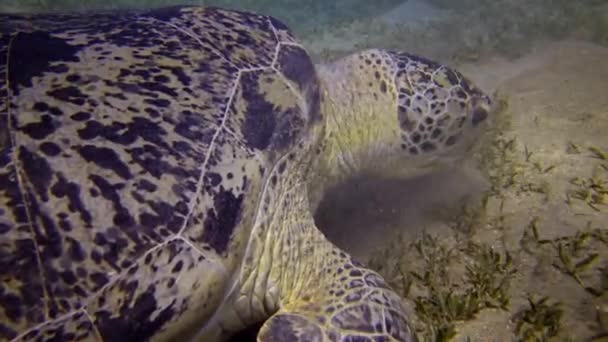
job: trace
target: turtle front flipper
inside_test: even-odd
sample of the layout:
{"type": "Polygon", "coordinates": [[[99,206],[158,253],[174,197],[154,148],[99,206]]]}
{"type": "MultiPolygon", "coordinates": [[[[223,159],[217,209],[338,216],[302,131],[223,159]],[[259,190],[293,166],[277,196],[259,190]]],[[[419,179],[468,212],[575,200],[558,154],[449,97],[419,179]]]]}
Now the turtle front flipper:
{"type": "Polygon", "coordinates": [[[290,297],[280,310],[265,322],[258,335],[258,342],[284,341],[416,341],[415,336],[409,326],[404,307],[398,295],[390,289],[377,273],[352,263],[347,263],[333,272],[320,272],[334,279],[328,282],[323,279],[310,279],[306,288],[301,288],[297,298],[290,297]],[[325,283],[329,286],[320,286],[325,283]]]}
{"type": "Polygon", "coordinates": [[[313,319],[311,319],[297,313],[287,313],[279,312],[272,316],[262,327],[256,339],[260,342],[283,341],[323,341],[324,334],[320,325],[313,319]]]}

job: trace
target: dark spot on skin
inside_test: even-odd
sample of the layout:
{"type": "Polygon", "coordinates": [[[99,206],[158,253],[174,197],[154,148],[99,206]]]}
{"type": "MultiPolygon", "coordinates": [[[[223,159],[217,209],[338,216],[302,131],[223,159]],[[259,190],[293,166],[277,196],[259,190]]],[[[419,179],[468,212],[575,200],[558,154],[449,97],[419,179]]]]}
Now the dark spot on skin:
{"type": "Polygon", "coordinates": [[[437,128],[433,130],[431,134],[431,138],[435,139],[441,135],[442,134],[442,130],[437,128]]]}
{"type": "Polygon", "coordinates": [[[40,112],[45,112],[50,109],[49,108],[48,104],[47,104],[44,102],[37,102],[33,105],[33,109],[40,112]]]}
{"type": "Polygon", "coordinates": [[[467,94],[461,89],[458,89],[456,92],[457,98],[464,100],[468,99],[467,98],[467,94]]]}
{"type": "Polygon", "coordinates": [[[279,174],[283,174],[286,168],[286,166],[287,166],[285,161],[282,161],[278,166],[278,170],[279,174]]]}
{"type": "Polygon", "coordinates": [[[48,163],[44,158],[35,153],[28,150],[22,145],[19,149],[19,158],[25,173],[28,179],[32,184],[35,190],[44,202],[48,198],[47,191],[52,179],[53,172],[48,163]]]}
{"type": "Polygon", "coordinates": [[[179,67],[168,67],[173,75],[185,86],[189,86],[191,82],[191,77],[187,75],[183,68],[179,67]]]}
{"type": "Polygon", "coordinates": [[[61,116],[63,113],[64,112],[60,109],[56,107],[49,107],[48,111],[51,115],[56,116],[61,116]]]}
{"type": "Polygon", "coordinates": [[[163,83],[167,83],[171,80],[170,79],[168,76],[164,75],[157,75],[153,77],[154,81],[157,82],[163,83]]]}
{"type": "Polygon", "coordinates": [[[90,278],[92,282],[96,285],[95,289],[98,289],[107,284],[109,280],[107,276],[103,273],[99,272],[95,272],[95,273],[90,274],[89,278],[90,278]]]}
{"type": "Polygon", "coordinates": [[[415,133],[411,138],[412,142],[416,144],[420,143],[420,142],[422,138],[422,137],[419,133],[415,133]]]}
{"type": "Polygon", "coordinates": [[[19,32],[12,41],[8,62],[10,66],[8,73],[8,84],[15,95],[19,94],[19,87],[33,87],[32,79],[41,75],[50,68],[50,64],[56,62],[78,62],[79,60],[76,56],[80,49],[80,47],[68,44],[64,39],[57,38],[46,32],[37,31],[33,32],[19,32]]]}
{"type": "Polygon", "coordinates": [[[219,185],[221,183],[222,179],[221,175],[217,173],[213,172],[207,172],[205,175],[205,179],[209,185],[210,184],[213,187],[215,187],[219,185]]]}
{"type": "Polygon", "coordinates": [[[153,105],[154,107],[163,108],[167,108],[170,104],[171,103],[169,100],[163,99],[153,99],[147,98],[143,100],[145,103],[153,105]]]}
{"type": "Polygon", "coordinates": [[[225,252],[233,232],[240,218],[242,208],[243,194],[236,196],[230,191],[221,189],[219,193],[214,196],[214,208],[208,210],[204,223],[204,231],[202,235],[202,240],[210,245],[214,250],[220,254],[225,252]]]}
{"type": "Polygon", "coordinates": [[[42,152],[46,155],[52,157],[59,155],[61,152],[61,148],[56,144],[52,142],[43,142],[39,147],[42,152]]]}
{"type": "Polygon", "coordinates": [[[84,105],[86,100],[87,96],[80,91],[77,87],[73,86],[66,87],[55,89],[47,92],[47,95],[56,99],[62,102],[72,103],[76,105],[80,106],[84,105]]]}
{"type": "Polygon", "coordinates": [[[157,189],[157,185],[145,179],[141,179],[137,182],[136,186],[138,189],[143,190],[149,192],[153,192],[157,189]]]}
{"type": "Polygon", "coordinates": [[[275,112],[274,106],[263,97],[257,87],[257,76],[253,73],[246,73],[241,78],[241,86],[242,94],[248,103],[245,115],[245,120],[242,131],[245,139],[248,146],[257,149],[264,150],[269,146],[276,127],[276,116],[281,114],[275,112]]]}
{"type": "Polygon", "coordinates": [[[128,179],[132,178],[129,168],[120,158],[120,156],[112,149],[104,147],[97,147],[93,145],[87,145],[80,147],[78,151],[84,160],[93,163],[102,168],[111,170],[123,179],[128,179]]]}
{"type": "MultiPolygon", "coordinates": [[[[129,213],[126,209],[124,209],[114,215],[113,219],[113,223],[117,226],[124,228],[128,228],[133,226],[135,224],[135,220],[134,219],[129,213]]],[[[115,246],[117,245],[113,245],[113,247],[115,246]]]]}
{"type": "Polygon", "coordinates": [[[360,270],[354,269],[350,271],[350,276],[354,277],[358,277],[362,276],[362,272],[360,270]]]}
{"type": "Polygon", "coordinates": [[[56,131],[56,125],[51,116],[47,114],[40,116],[40,121],[36,122],[30,123],[18,128],[33,139],[36,140],[41,140],[47,137],[56,131]]]}
{"type": "Polygon", "coordinates": [[[380,85],[380,90],[382,93],[386,93],[387,89],[387,86],[385,81],[383,80],[380,85]]]}
{"type": "Polygon", "coordinates": [[[81,246],[79,241],[75,240],[72,239],[68,237],[68,254],[72,262],[80,262],[84,261],[85,257],[85,254],[81,246]]]}
{"type": "Polygon", "coordinates": [[[152,92],[159,92],[167,95],[174,98],[178,96],[177,92],[171,88],[162,84],[158,82],[141,82],[136,86],[142,89],[148,90],[152,92]]]}
{"type": "Polygon", "coordinates": [[[90,255],[91,259],[97,264],[99,265],[101,263],[102,259],[102,255],[97,250],[93,250],[90,255]]]}
{"type": "Polygon", "coordinates": [[[80,186],[76,183],[68,181],[63,175],[58,175],[58,179],[56,183],[51,187],[51,193],[55,196],[59,198],[67,197],[69,205],[70,210],[79,212],[81,218],[88,226],[92,226],[92,217],[91,215],[80,198],[80,186]]]}
{"type": "Polygon", "coordinates": [[[157,227],[159,223],[156,216],[149,213],[141,213],[139,216],[139,221],[143,226],[147,226],[148,227],[153,228],[157,227]]]}
{"type": "Polygon", "coordinates": [[[90,119],[91,118],[91,114],[90,113],[82,112],[78,112],[69,117],[75,121],[85,121],[90,119]]]}
{"type": "Polygon", "coordinates": [[[177,273],[181,272],[181,271],[183,267],[183,261],[181,260],[179,260],[176,264],[171,271],[173,273],[177,273]]]}
{"type": "Polygon", "coordinates": [[[107,244],[107,241],[105,237],[102,233],[98,232],[99,233],[96,233],[94,238],[93,241],[96,244],[100,246],[107,244]]]}
{"type": "MultiPolygon", "coordinates": [[[[152,314],[159,309],[154,294],[153,284],[147,291],[141,294],[132,301],[126,301],[117,309],[115,313],[106,311],[100,311],[96,313],[96,325],[103,340],[112,341],[144,341],[157,334],[176,314],[175,309],[172,304],[162,309],[155,315],[153,320],[151,320],[152,314]]],[[[134,281],[135,286],[124,285],[124,291],[133,294],[138,284],[134,281]]]]}
{"type": "Polygon", "coordinates": [[[68,82],[73,83],[79,82],[81,79],[80,75],[76,74],[71,74],[67,76],[66,76],[65,80],[68,82]]]}
{"type": "Polygon", "coordinates": [[[68,270],[60,273],[60,275],[62,279],[65,283],[69,285],[73,285],[77,282],[77,278],[75,274],[72,271],[68,270]]]}

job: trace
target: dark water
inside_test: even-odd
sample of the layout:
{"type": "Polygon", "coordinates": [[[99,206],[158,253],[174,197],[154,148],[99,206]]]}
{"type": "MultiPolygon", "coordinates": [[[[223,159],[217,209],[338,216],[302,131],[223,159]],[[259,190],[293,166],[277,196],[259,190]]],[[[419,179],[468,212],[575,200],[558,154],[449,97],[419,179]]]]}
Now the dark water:
{"type": "Polygon", "coordinates": [[[209,6],[214,6],[252,11],[275,16],[287,23],[292,29],[303,32],[320,25],[333,26],[366,16],[380,14],[399,4],[403,0],[377,0],[372,2],[364,0],[320,1],[314,0],[185,0],[178,1],[174,0],[112,1],[86,0],[81,1],[67,0],[1,0],[0,5],[0,10],[43,11],[88,10],[124,8],[144,8],[187,4],[209,6]]]}
{"type": "MultiPolygon", "coordinates": [[[[598,41],[608,42],[608,21],[605,8],[606,0],[538,0],[534,1],[518,0],[378,0],[374,1],[354,0],[321,1],[315,0],[142,0],[0,0],[0,11],[22,12],[90,10],[121,8],[143,8],[183,4],[211,5],[253,11],[275,16],[285,22],[302,38],[316,39],[322,31],[340,28],[358,22],[365,28],[359,35],[365,35],[358,44],[358,48],[371,46],[389,48],[407,46],[410,52],[425,52],[433,57],[448,58],[481,50],[498,49],[511,54],[518,54],[522,44],[537,39],[563,37],[575,31],[585,29],[587,35],[598,41]],[[370,18],[381,18],[374,25],[365,21],[370,18]]],[[[344,52],[343,47],[335,49],[344,52]]]]}

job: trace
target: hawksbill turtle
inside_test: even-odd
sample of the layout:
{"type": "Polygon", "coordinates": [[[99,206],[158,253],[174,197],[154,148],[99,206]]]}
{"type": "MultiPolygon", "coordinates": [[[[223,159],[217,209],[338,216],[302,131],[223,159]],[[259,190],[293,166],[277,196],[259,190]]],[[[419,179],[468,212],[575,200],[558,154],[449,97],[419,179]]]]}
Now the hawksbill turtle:
{"type": "Polygon", "coordinates": [[[492,100],[455,70],[415,55],[378,49],[366,50],[317,68],[286,26],[273,17],[211,7],[182,6],[131,11],[70,14],[0,15],[0,341],[61,341],[224,340],[247,325],[263,321],[257,341],[415,341],[403,302],[378,274],[359,263],[329,242],[314,224],[312,184],[321,189],[342,174],[396,158],[405,162],[401,168],[451,154],[459,146],[467,145],[491,110],[492,100]]]}

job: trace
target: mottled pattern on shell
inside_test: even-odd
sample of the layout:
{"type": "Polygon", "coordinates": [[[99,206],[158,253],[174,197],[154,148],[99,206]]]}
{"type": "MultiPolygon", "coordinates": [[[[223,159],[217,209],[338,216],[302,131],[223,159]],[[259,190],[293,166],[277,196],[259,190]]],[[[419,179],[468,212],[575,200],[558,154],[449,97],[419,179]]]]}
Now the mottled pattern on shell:
{"type": "Polygon", "coordinates": [[[318,83],[309,57],[280,22],[265,16],[213,8],[175,7],[135,12],[32,16],[0,15],[0,340],[63,340],[115,339],[138,340],[168,337],[189,327],[201,327],[221,301],[226,283],[241,258],[264,181],[271,166],[307,133],[311,123],[319,119],[318,83]]]}

